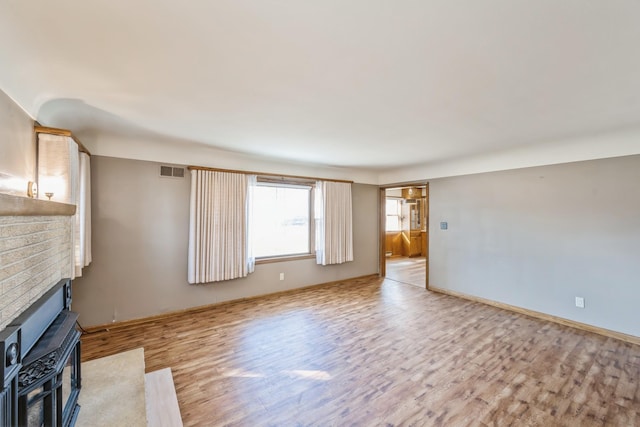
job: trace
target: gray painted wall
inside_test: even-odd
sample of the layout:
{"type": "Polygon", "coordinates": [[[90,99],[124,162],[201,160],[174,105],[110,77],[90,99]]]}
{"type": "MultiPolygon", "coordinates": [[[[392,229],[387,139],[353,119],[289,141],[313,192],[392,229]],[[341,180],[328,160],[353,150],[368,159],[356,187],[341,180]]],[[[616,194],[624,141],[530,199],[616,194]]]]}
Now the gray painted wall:
{"type": "Polygon", "coordinates": [[[26,196],[27,188],[27,181],[35,181],[36,144],[33,129],[34,122],[27,114],[4,93],[0,90],[0,192],[26,196]]]}
{"type": "Polygon", "coordinates": [[[633,335],[640,336],[637,305],[640,300],[640,156],[625,157],[440,179],[430,181],[430,285],[441,287],[633,335]],[[575,296],[585,297],[585,309],[575,308],[575,296]],[[448,221],[448,230],[440,230],[440,221],[448,221]]]}
{"type": "Polygon", "coordinates": [[[80,323],[88,326],[145,317],[161,313],[354,277],[378,273],[378,190],[377,186],[353,184],[354,224],[354,262],[333,266],[319,266],[311,259],[257,265],[255,272],[246,278],[203,285],[188,285],[187,280],[187,259],[189,198],[190,184],[189,177],[183,179],[159,177],[159,163],[93,156],[92,167],[93,262],[74,283],[74,311],[80,312],[80,323]],[[279,281],[279,272],[285,272],[285,281],[279,281]]]}

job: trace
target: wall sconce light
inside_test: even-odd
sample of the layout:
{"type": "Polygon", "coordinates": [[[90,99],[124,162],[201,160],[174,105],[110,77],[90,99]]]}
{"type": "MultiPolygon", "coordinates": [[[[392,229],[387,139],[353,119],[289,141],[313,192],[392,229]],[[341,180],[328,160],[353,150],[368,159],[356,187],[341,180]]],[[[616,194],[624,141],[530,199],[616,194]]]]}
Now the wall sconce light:
{"type": "Polygon", "coordinates": [[[27,192],[27,196],[31,198],[37,198],[38,189],[36,183],[32,181],[29,181],[28,183],[27,192]]]}

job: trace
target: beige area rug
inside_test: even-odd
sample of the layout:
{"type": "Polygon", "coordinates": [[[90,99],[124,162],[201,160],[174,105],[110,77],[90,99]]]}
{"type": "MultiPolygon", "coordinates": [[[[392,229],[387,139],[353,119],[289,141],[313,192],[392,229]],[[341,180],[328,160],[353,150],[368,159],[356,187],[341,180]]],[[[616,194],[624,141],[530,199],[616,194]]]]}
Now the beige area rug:
{"type": "Polygon", "coordinates": [[[81,364],[82,386],[79,398],[80,409],[76,425],[80,427],[123,426],[132,427],[139,426],[143,427],[147,425],[145,397],[145,378],[144,349],[137,349],[90,361],[81,364]]]}

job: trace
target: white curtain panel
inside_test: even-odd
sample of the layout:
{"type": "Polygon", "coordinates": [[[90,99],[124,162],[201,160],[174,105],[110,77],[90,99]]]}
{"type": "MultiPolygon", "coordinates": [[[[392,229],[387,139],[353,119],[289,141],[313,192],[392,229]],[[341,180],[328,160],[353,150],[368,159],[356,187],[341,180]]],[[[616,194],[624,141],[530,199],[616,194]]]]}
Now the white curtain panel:
{"type": "Polygon", "coordinates": [[[244,174],[202,170],[191,170],[190,222],[188,257],[188,282],[192,284],[229,280],[247,276],[252,270],[253,265],[249,263],[247,242],[248,238],[248,226],[247,201],[249,177],[244,174]]]}
{"type": "Polygon", "coordinates": [[[39,133],[38,138],[38,198],[48,200],[47,192],[52,196],[49,200],[76,205],[76,215],[71,227],[74,244],[70,248],[70,263],[69,277],[73,279],[76,275],[76,249],[80,244],[78,240],[80,236],[78,225],[80,188],[79,175],[80,164],[78,147],[75,141],[71,137],[39,133]]]}
{"type": "Polygon", "coordinates": [[[90,156],[85,153],[79,153],[79,178],[78,183],[79,185],[77,209],[75,219],[75,223],[76,227],[75,232],[75,273],[76,277],[82,276],[82,269],[90,264],[92,260],[91,245],[91,191],[90,168],[90,156]]]}
{"type": "Polygon", "coordinates": [[[253,273],[255,269],[255,255],[253,250],[254,246],[254,239],[255,233],[253,232],[254,226],[254,221],[255,211],[254,213],[255,188],[257,184],[257,175],[247,175],[248,184],[248,189],[246,207],[247,239],[246,237],[247,261],[247,265],[248,273],[253,273]]]}
{"type": "Polygon", "coordinates": [[[353,246],[352,203],[351,184],[331,181],[317,181],[316,186],[315,208],[316,216],[316,255],[317,263],[322,265],[339,264],[346,262],[353,261],[353,246]]]}
{"type": "Polygon", "coordinates": [[[65,136],[45,134],[39,133],[38,138],[38,194],[40,199],[48,200],[46,193],[53,193],[51,200],[69,204],[76,204],[78,199],[79,181],[79,154],[77,145],[73,139],[65,136]]]}

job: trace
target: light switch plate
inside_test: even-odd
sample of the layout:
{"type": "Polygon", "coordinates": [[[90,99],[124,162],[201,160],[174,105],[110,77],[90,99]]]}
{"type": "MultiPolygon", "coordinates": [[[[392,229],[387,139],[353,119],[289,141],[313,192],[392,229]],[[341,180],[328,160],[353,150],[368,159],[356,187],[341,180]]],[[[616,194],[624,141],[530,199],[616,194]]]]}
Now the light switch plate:
{"type": "Polygon", "coordinates": [[[575,297],[575,306],[579,308],[585,308],[585,301],[583,297],[575,297]]]}
{"type": "Polygon", "coordinates": [[[447,230],[448,228],[448,223],[446,222],[440,222],[440,229],[443,230],[447,230]]]}

